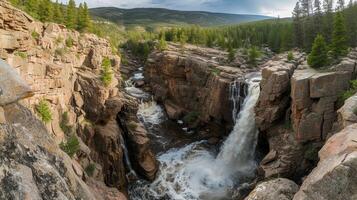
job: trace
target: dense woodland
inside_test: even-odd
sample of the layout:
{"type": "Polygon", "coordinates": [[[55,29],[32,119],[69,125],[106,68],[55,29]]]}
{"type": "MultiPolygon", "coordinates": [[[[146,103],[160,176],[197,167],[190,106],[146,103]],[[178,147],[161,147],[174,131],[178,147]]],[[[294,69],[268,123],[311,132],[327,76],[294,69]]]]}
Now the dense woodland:
{"type": "Polygon", "coordinates": [[[87,4],[85,2],[77,7],[74,0],[69,0],[68,5],[63,5],[62,3],[58,3],[58,1],[54,2],[50,0],[10,0],[11,3],[16,6],[25,11],[35,18],[43,22],[53,22],[61,24],[65,24],[68,28],[73,29],[80,31],[90,31],[92,27],[92,23],[87,4]]]}
{"type": "Polygon", "coordinates": [[[348,47],[357,47],[357,2],[351,0],[347,2],[340,0],[335,1],[331,0],[299,0],[296,5],[292,14],[292,19],[276,19],[247,23],[238,25],[206,28],[195,26],[187,26],[176,28],[162,28],[160,32],[128,31],[124,31],[115,24],[94,22],[90,19],[88,8],[86,3],[80,4],[76,7],[74,0],[69,0],[68,5],[64,5],[57,2],[52,2],[49,0],[10,0],[14,5],[26,11],[36,18],[42,21],[49,21],[64,24],[69,28],[75,29],[84,32],[92,32],[102,37],[107,37],[115,48],[121,46],[125,48],[131,49],[133,53],[145,59],[150,52],[155,46],[153,41],[157,39],[156,46],[160,49],[165,49],[166,41],[178,42],[182,44],[188,43],[199,45],[224,49],[229,52],[230,57],[234,57],[235,49],[241,48],[253,50],[258,50],[254,47],[261,47],[266,46],[277,53],[290,50],[294,48],[298,48],[310,53],[309,60],[310,65],[316,67],[320,67],[328,65],[347,53],[348,47]]]}

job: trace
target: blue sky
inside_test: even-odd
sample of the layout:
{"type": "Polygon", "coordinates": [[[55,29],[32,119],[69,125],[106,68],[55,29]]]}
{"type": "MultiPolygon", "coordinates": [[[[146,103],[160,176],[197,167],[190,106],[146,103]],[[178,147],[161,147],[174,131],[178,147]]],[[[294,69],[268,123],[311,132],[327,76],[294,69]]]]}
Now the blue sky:
{"type": "MultiPolygon", "coordinates": [[[[91,7],[111,6],[123,8],[148,7],[156,7],[173,9],[182,10],[199,10],[217,12],[231,13],[242,14],[259,14],[272,16],[277,17],[278,15],[281,17],[286,17],[291,16],[291,13],[297,0],[86,0],[90,8],[91,7]]],[[[76,0],[77,3],[83,2],[83,0],[76,0]]],[[[61,1],[65,2],[68,0],[63,0],[61,1]]]]}

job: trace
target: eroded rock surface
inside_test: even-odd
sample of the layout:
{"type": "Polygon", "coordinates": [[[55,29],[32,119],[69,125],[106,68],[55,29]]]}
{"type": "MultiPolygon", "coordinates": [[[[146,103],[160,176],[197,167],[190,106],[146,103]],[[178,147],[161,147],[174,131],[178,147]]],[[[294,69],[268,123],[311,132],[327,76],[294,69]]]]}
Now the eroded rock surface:
{"type": "Polygon", "coordinates": [[[294,200],[328,199],[345,200],[352,200],[357,198],[357,178],[356,174],[357,170],[357,124],[354,124],[347,127],[329,139],[319,153],[320,160],[317,167],[307,177],[303,183],[298,193],[294,196],[294,200]]]}
{"type": "Polygon", "coordinates": [[[231,85],[236,81],[241,92],[240,96],[244,98],[244,75],[250,72],[259,71],[258,69],[251,69],[239,67],[232,67],[226,66],[227,53],[217,50],[186,45],[182,50],[179,45],[170,44],[168,50],[161,52],[153,52],[149,57],[145,71],[146,82],[149,84],[155,96],[155,98],[163,102],[170,118],[177,119],[184,117],[185,115],[195,113],[200,121],[205,123],[210,122],[216,122],[220,124],[232,126],[233,122],[232,109],[233,111],[233,103],[229,96],[231,85]]]}
{"type": "Polygon", "coordinates": [[[245,199],[246,200],[291,200],[296,192],[298,191],[299,187],[297,184],[290,180],[282,178],[277,178],[279,179],[275,179],[260,183],[255,188],[245,199]]]}

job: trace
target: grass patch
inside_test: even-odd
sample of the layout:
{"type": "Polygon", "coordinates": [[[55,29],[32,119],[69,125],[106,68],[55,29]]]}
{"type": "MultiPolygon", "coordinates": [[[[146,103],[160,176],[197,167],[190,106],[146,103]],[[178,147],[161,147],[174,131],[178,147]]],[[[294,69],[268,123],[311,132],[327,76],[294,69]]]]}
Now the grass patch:
{"type": "Polygon", "coordinates": [[[293,61],[294,60],[294,56],[292,52],[288,52],[288,53],[287,57],[288,61],[293,61]]]}
{"type": "Polygon", "coordinates": [[[191,112],[185,115],[185,117],[183,119],[184,122],[189,124],[193,123],[197,120],[200,115],[199,113],[194,111],[195,112],[191,112]]]}
{"type": "Polygon", "coordinates": [[[351,97],[355,94],[357,93],[357,80],[352,80],[351,82],[350,80],[350,85],[351,85],[349,90],[346,91],[341,94],[340,95],[337,101],[337,106],[338,108],[342,107],[347,99],[351,97]]]}
{"type": "Polygon", "coordinates": [[[31,35],[33,39],[38,40],[40,36],[40,34],[35,31],[32,31],[31,35]]]}
{"type": "Polygon", "coordinates": [[[36,110],[41,118],[41,120],[45,123],[50,123],[48,122],[52,121],[52,115],[50,107],[47,101],[43,100],[41,100],[39,104],[36,106],[36,110]]]}
{"type": "Polygon", "coordinates": [[[17,56],[21,57],[22,59],[26,59],[28,56],[26,52],[16,51],[15,51],[14,55],[17,56]]]}
{"type": "Polygon", "coordinates": [[[94,170],[95,172],[96,167],[94,163],[90,163],[85,169],[86,174],[91,177],[94,175],[94,170]]]}
{"type": "Polygon", "coordinates": [[[60,125],[60,127],[64,133],[68,136],[72,134],[73,134],[73,126],[69,125],[69,119],[68,112],[64,112],[62,115],[60,125]]]}
{"type": "Polygon", "coordinates": [[[78,151],[80,148],[80,144],[78,138],[74,135],[72,135],[65,143],[63,142],[60,143],[60,148],[65,152],[72,158],[78,151]]]}
{"type": "Polygon", "coordinates": [[[110,62],[109,58],[104,58],[102,62],[102,67],[101,80],[106,88],[107,87],[108,87],[112,81],[113,77],[112,67],[111,64],[111,60],[110,62]]]}
{"type": "Polygon", "coordinates": [[[57,45],[58,45],[63,42],[63,38],[59,36],[59,37],[56,38],[55,43],[57,45]]]}
{"type": "Polygon", "coordinates": [[[127,124],[128,129],[131,130],[136,130],[138,126],[137,123],[133,122],[131,122],[127,124]]]}
{"type": "Polygon", "coordinates": [[[214,75],[218,76],[221,72],[222,71],[216,68],[212,68],[212,71],[211,71],[214,75]]]}
{"type": "Polygon", "coordinates": [[[67,48],[57,48],[55,51],[55,55],[58,56],[62,57],[62,55],[63,57],[66,52],[67,54],[67,48]]]}
{"type": "Polygon", "coordinates": [[[73,37],[68,37],[65,42],[66,46],[69,48],[71,48],[72,47],[74,42],[72,38],[73,37]]]}

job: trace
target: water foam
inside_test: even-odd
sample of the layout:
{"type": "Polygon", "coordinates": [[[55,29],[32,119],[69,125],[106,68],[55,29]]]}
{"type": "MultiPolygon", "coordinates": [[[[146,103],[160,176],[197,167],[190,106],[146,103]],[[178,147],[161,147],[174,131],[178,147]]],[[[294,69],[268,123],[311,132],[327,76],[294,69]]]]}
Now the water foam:
{"type": "Polygon", "coordinates": [[[222,147],[218,156],[213,150],[206,147],[204,142],[194,143],[183,148],[179,149],[173,149],[157,157],[161,164],[160,171],[157,179],[152,184],[141,181],[130,189],[130,195],[132,199],[173,199],[177,200],[216,199],[223,199],[231,196],[233,188],[238,184],[240,179],[253,176],[256,165],[254,161],[254,155],[258,133],[255,126],[255,120],[254,107],[258,99],[260,91],[258,79],[250,79],[248,82],[248,94],[243,103],[242,108],[236,119],[236,123],[233,130],[222,147]]]}

